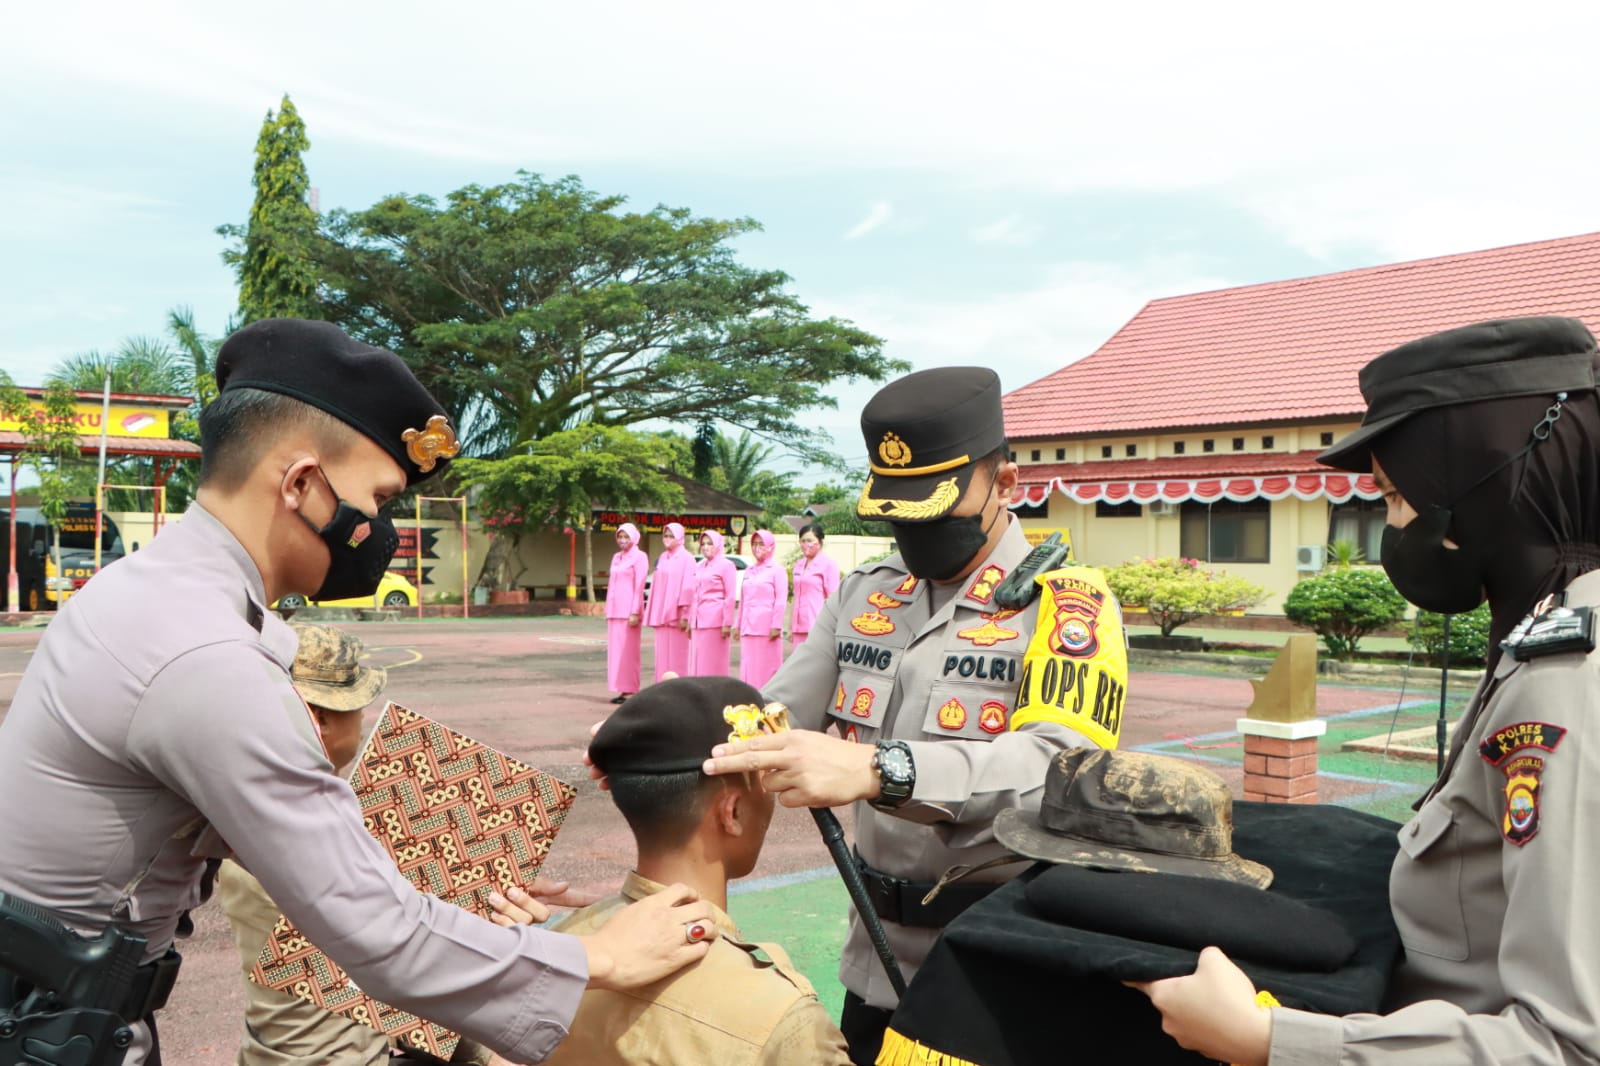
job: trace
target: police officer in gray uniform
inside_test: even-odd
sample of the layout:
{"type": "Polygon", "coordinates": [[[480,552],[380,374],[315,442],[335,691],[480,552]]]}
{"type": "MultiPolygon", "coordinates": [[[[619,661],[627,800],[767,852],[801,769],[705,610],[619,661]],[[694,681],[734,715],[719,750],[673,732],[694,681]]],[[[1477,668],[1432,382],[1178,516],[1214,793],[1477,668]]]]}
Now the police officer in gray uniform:
{"type": "Polygon", "coordinates": [[[1485,678],[1460,722],[1444,770],[1402,830],[1390,880],[1390,906],[1406,952],[1392,979],[1384,1012],[1338,1017],[1255,1005],[1250,979],[1213,947],[1201,956],[1196,974],[1144,985],[1179,1043],[1213,1058],[1251,1066],[1600,1063],[1600,951],[1592,894],[1600,863],[1600,651],[1595,648],[1595,617],[1600,608],[1600,396],[1596,390],[1596,342],[1582,322],[1562,317],[1490,321],[1434,334],[1387,352],[1362,369],[1359,382],[1368,407],[1362,426],[1320,458],[1331,466],[1371,474],[1389,507],[1381,561],[1400,593],[1420,608],[1448,614],[1470,611],[1488,598],[1491,642],[1485,678]]]}
{"type": "MultiPolygon", "coordinates": [[[[356,342],[329,323],[265,319],[234,333],[218,353],[218,396],[201,415],[203,466],[195,505],[142,550],[106,568],[55,617],[30,662],[0,732],[0,807],[10,815],[0,841],[0,891],[33,903],[83,935],[114,925],[148,938],[147,965],[156,966],[208,890],[216,861],[233,853],[285,912],[367,992],[471,1037],[518,1062],[541,1061],[565,1034],[586,985],[634,988],[705,954],[683,934],[687,924],[708,919],[712,910],[682,885],[645,902],[592,937],[568,937],[529,927],[503,928],[415,891],[365,829],[353,791],[333,774],[311,714],[289,681],[296,634],[266,607],[289,591],[334,599],[373,591],[398,545],[383,504],[439,469],[458,449],[446,414],[395,355],[356,342]]],[[[152,1023],[138,1024],[129,1062],[159,1061],[152,1023]]]]}
{"type": "MultiPolygon", "coordinates": [[[[796,731],[717,748],[707,772],[764,771],[764,783],[789,807],[853,805],[858,860],[898,963],[909,980],[948,920],[1019,868],[999,865],[943,888],[930,905],[922,901],[947,869],[1015,859],[993,839],[992,821],[1002,809],[1037,807],[1048,762],[1068,746],[1116,746],[1126,685],[1126,650],[1118,608],[1099,572],[1085,567],[1040,574],[1040,599],[1021,610],[1000,608],[994,594],[1029,553],[1029,543],[1008,507],[1019,480],[1004,437],[999,376],[987,368],[946,368],[913,373],[879,390],[860,416],[872,469],[856,507],[861,518],[889,520],[900,553],[854,570],[827,603],[807,640],[764,688],[765,697],[789,706],[796,731]]],[[[897,997],[854,910],[839,972],[848,992],[841,1024],[856,1062],[872,1062],[897,997]]]]}

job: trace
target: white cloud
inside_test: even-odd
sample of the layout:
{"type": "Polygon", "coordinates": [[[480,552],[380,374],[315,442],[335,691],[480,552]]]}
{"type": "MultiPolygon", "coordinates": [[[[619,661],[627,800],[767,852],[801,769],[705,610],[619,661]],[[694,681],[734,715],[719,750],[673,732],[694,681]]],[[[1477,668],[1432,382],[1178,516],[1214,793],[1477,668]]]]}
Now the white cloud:
{"type": "Polygon", "coordinates": [[[843,239],[848,241],[858,239],[878,229],[888,222],[894,212],[892,206],[888,201],[878,200],[871,205],[866,216],[846,233],[843,239]]]}
{"type": "Polygon", "coordinates": [[[1021,213],[1012,213],[992,222],[975,227],[970,232],[972,239],[979,244],[1011,245],[1018,246],[1032,244],[1037,238],[1037,233],[1026,225],[1021,213]]]}
{"type": "MultiPolygon", "coordinates": [[[[1218,276],[1190,258],[1178,256],[1128,264],[1094,261],[1061,261],[1045,268],[1035,286],[994,294],[975,294],[966,300],[928,300],[904,292],[880,291],[825,295],[814,302],[814,313],[844,317],[885,339],[885,354],[911,362],[913,370],[956,365],[984,365],[996,369],[1009,392],[1093,353],[1151,299],[1227,287],[1238,281],[1218,276]]],[[[839,451],[852,461],[865,465],[858,425],[859,411],[880,385],[865,382],[841,384],[832,390],[839,409],[806,414],[806,421],[831,435],[839,451]]]]}
{"type": "Polygon", "coordinates": [[[1331,9],[1239,0],[1219,4],[1051,5],[1002,1],[985,7],[892,0],[866,6],[826,0],[796,20],[788,9],[714,0],[687,7],[622,0],[598,15],[594,6],[479,2],[468,17],[444,17],[424,3],[283,1],[266,20],[253,8],[193,3],[118,5],[66,1],[20,7],[0,48],[0,86],[17,99],[69,97],[183,116],[220,112],[252,122],[288,88],[319,138],[343,138],[443,158],[553,167],[613,161],[744,174],[899,171],[1036,190],[1203,190],[1233,199],[1314,250],[1350,242],[1421,255],[1596,227],[1588,177],[1600,169],[1600,141],[1582,135],[1592,124],[1591,73],[1575,52],[1562,61],[1555,43],[1592,40],[1600,29],[1600,7],[1589,0],[1531,0],[1509,18],[1503,5],[1355,0],[1331,9]],[[605,64],[597,71],[593,45],[603,36],[605,64]]]}

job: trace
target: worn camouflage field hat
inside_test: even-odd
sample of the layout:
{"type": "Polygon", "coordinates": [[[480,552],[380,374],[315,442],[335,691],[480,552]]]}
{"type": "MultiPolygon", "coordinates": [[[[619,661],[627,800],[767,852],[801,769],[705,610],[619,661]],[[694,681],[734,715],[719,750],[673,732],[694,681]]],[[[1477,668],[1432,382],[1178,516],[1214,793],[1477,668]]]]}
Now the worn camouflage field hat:
{"type": "Polygon", "coordinates": [[[299,639],[298,651],[291,668],[291,678],[302,698],[310,705],[334,711],[359,711],[374,701],[386,685],[386,670],[361,664],[364,648],[359,640],[338,628],[291,621],[299,639]]]}
{"type": "Polygon", "coordinates": [[[1007,809],[998,815],[994,829],[1000,843],[1018,855],[1038,860],[1108,870],[1165,873],[1217,879],[1266,889],[1272,882],[1272,870],[1232,852],[1232,799],[1226,784],[1213,773],[1187,760],[1128,751],[1071,748],[1058,754],[1047,771],[1040,812],[1007,809]]]}

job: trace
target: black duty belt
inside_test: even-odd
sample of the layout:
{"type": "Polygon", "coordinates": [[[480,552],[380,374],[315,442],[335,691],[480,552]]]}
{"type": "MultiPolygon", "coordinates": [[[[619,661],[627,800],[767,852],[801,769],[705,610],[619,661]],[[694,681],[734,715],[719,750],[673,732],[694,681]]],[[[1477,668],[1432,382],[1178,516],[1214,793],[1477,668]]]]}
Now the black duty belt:
{"type": "Polygon", "coordinates": [[[962,912],[1001,886],[987,882],[952,883],[944,885],[930,903],[923,903],[924,898],[935,888],[934,882],[917,882],[901,879],[869,866],[856,851],[853,858],[866,886],[873,911],[884,921],[912,927],[942,928],[962,912]]]}

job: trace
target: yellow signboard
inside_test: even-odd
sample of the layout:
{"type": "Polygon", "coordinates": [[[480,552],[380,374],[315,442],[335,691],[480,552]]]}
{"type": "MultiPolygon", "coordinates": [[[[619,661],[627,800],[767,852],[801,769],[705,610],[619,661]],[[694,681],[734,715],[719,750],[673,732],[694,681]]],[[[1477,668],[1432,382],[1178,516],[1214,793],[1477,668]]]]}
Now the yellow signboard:
{"type": "Polygon", "coordinates": [[[1061,537],[1061,542],[1067,549],[1066,559],[1074,559],[1070,530],[1066,528],[1052,528],[1032,527],[1024,526],[1023,532],[1029,544],[1033,546],[1039,545],[1053,533],[1059,533],[1061,537]]]}
{"type": "MultiPolygon", "coordinates": [[[[165,408],[112,403],[109,408],[106,432],[110,437],[132,437],[166,439],[170,436],[170,412],[165,408]]],[[[100,403],[83,402],[74,405],[74,419],[79,435],[97,437],[101,434],[103,409],[100,403]]],[[[0,417],[0,431],[20,431],[23,427],[19,422],[0,417]]],[[[43,412],[43,402],[33,401],[31,406],[35,412],[43,412]]]]}

